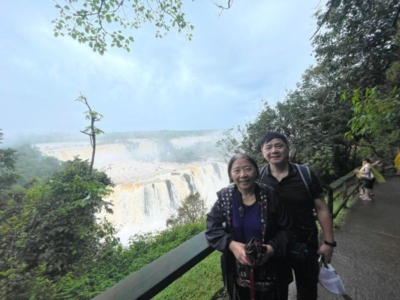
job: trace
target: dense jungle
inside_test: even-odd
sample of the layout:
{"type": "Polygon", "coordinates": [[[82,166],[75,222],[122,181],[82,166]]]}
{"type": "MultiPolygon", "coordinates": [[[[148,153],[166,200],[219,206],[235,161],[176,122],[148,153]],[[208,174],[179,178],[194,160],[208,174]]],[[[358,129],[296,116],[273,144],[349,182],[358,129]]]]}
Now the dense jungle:
{"type": "MultiPolygon", "coordinates": [[[[305,70],[295,90],[288,90],[285,98],[272,107],[265,101],[256,118],[245,125],[226,130],[223,137],[216,145],[225,158],[237,152],[244,152],[256,157],[260,165],[264,164],[257,144],[266,131],[278,131],[288,136],[291,144],[291,161],[309,165],[325,182],[329,183],[359,166],[363,157],[373,157],[391,166],[400,146],[400,104],[398,87],[400,78],[400,1],[382,0],[330,0],[324,8],[315,12],[315,35],[311,38],[317,63],[305,70]]],[[[123,247],[118,239],[114,237],[115,229],[108,221],[96,219],[95,214],[104,208],[112,214],[112,207],[104,199],[111,191],[112,181],[104,172],[91,168],[90,162],[77,159],[65,163],[43,155],[29,145],[0,148],[0,299],[90,299],[201,231],[205,229],[204,211],[190,218],[181,209],[182,223],[173,218],[169,222],[169,228],[155,235],[149,233],[135,236],[127,247],[123,247]]],[[[210,299],[222,286],[218,254],[215,253],[159,295],[157,299],[210,299]],[[200,287],[195,278],[205,278],[200,287]]],[[[189,197],[181,206],[199,207],[199,197],[189,197]]],[[[92,0],[87,2],[97,8],[100,1],[92,0]]],[[[123,134],[107,135],[113,140],[120,138],[123,134]]],[[[136,133],[135,137],[148,137],[148,133],[136,133]]],[[[0,142],[7,138],[0,130],[0,142]]],[[[171,136],[182,136],[174,132],[165,132],[171,136]]],[[[90,39],[84,32],[78,38],[90,39]]],[[[101,133],[89,128],[90,133],[95,135],[101,133]]],[[[119,47],[125,48],[123,42],[119,47]]]]}

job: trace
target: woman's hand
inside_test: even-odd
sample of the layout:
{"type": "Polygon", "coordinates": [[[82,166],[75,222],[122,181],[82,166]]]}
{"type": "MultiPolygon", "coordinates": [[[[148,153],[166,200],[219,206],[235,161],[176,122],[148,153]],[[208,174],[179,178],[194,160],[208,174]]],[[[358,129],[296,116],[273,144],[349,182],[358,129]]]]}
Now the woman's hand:
{"type": "Polygon", "coordinates": [[[262,245],[265,246],[267,249],[266,253],[261,256],[256,263],[258,265],[262,265],[266,263],[274,254],[274,249],[269,245],[262,245]]]}
{"type": "Polygon", "coordinates": [[[248,258],[247,259],[246,253],[244,247],[245,245],[242,243],[234,241],[232,241],[229,245],[229,249],[231,250],[235,257],[241,264],[250,266],[252,265],[248,258]]]}

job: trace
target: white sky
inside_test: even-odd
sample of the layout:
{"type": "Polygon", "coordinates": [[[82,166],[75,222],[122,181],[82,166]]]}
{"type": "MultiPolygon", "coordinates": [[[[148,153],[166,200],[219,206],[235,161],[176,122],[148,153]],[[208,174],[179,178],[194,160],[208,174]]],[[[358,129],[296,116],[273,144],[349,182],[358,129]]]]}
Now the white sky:
{"type": "Polygon", "coordinates": [[[131,53],[112,48],[103,56],[93,52],[90,48],[69,38],[54,38],[51,20],[58,16],[54,1],[0,0],[0,127],[5,135],[14,133],[63,131],[77,132],[87,125],[83,115],[86,108],[83,104],[75,101],[80,91],[87,96],[92,108],[106,117],[98,125],[104,132],[150,130],[168,130],[223,129],[243,124],[254,119],[261,106],[262,98],[272,105],[284,98],[286,89],[293,89],[306,68],[314,63],[310,38],[316,29],[315,20],[312,16],[320,2],[319,0],[235,0],[231,9],[220,13],[211,0],[184,1],[184,9],[187,18],[195,27],[193,40],[188,42],[183,33],[170,32],[164,39],[156,39],[154,27],[146,27],[132,33],[136,40],[131,46],[131,53]]]}

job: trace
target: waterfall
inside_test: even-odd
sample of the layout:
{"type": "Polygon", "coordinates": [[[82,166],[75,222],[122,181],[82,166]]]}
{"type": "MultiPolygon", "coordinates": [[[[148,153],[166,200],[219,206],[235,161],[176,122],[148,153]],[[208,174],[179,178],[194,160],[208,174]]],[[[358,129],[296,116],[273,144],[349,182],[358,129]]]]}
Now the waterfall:
{"type": "MultiPolygon", "coordinates": [[[[153,141],[132,139],[121,143],[101,145],[97,147],[95,164],[96,168],[107,173],[115,184],[106,200],[112,203],[113,214],[108,214],[104,211],[98,214],[99,219],[105,218],[113,224],[118,231],[117,235],[125,246],[133,234],[166,229],[166,220],[172,215],[176,213],[182,201],[189,195],[198,192],[205,201],[208,210],[216,200],[216,192],[228,184],[227,164],[210,159],[209,162],[183,163],[158,163],[155,158],[158,152],[163,151],[165,144],[158,144],[153,141]]],[[[71,144],[59,143],[57,144],[40,144],[36,145],[44,154],[54,156],[64,161],[71,160],[76,156],[84,160],[91,158],[91,148],[89,143],[75,143],[71,144]]],[[[191,138],[187,139],[177,139],[172,142],[180,147],[195,143],[196,139],[191,138]]]]}
{"type": "Polygon", "coordinates": [[[161,174],[149,180],[151,182],[139,182],[123,184],[117,184],[113,189],[113,193],[109,196],[107,200],[113,203],[113,209],[114,213],[111,215],[104,212],[99,217],[106,217],[119,231],[118,236],[123,244],[127,244],[129,237],[134,234],[157,230],[166,229],[166,219],[176,212],[181,202],[189,195],[198,192],[205,201],[208,210],[217,199],[216,192],[228,184],[229,181],[226,170],[226,164],[218,162],[214,163],[191,167],[166,174],[161,174]]]}

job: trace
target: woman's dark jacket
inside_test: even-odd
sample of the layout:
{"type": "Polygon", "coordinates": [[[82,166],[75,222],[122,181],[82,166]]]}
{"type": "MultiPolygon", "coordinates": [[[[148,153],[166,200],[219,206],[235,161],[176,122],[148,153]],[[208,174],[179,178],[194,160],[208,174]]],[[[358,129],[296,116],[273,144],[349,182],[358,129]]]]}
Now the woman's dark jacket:
{"type": "MultiPolygon", "coordinates": [[[[291,246],[295,238],[291,229],[291,221],[282,204],[277,198],[276,194],[273,189],[264,185],[257,184],[256,189],[260,194],[258,204],[260,208],[261,217],[264,221],[260,229],[264,234],[264,243],[270,245],[274,250],[274,256],[262,267],[269,268],[276,268],[278,280],[282,284],[289,283],[292,279],[290,265],[283,261],[288,247],[291,246]]],[[[207,239],[211,247],[222,252],[221,263],[224,283],[231,295],[235,273],[235,258],[233,254],[229,249],[230,242],[234,240],[232,225],[232,205],[234,205],[233,195],[235,191],[235,184],[231,185],[217,192],[218,199],[211,210],[207,215],[207,229],[205,233],[207,239]]]]}

